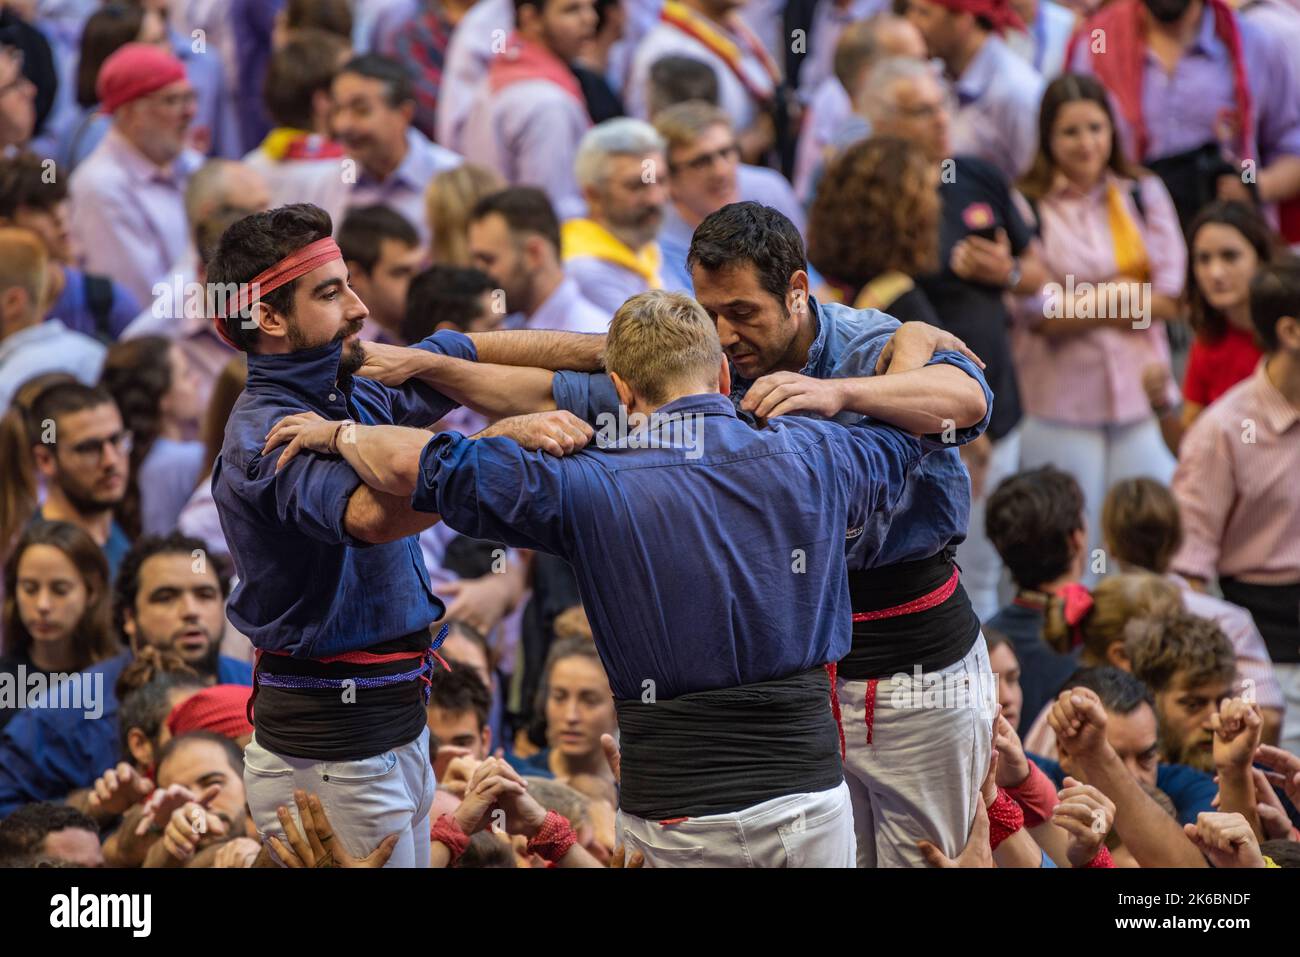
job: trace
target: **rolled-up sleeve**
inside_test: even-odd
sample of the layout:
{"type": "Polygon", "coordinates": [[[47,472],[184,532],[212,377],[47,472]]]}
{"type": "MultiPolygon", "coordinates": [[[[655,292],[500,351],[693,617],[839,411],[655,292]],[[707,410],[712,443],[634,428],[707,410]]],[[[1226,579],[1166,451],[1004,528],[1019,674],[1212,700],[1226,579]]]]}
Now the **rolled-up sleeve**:
{"type": "Polygon", "coordinates": [[[274,468],[282,449],[273,449],[269,455],[256,457],[243,474],[233,469],[227,470],[227,480],[235,494],[251,504],[272,525],[301,534],[325,544],[365,547],[366,543],[352,537],[345,529],[345,516],[349,499],[361,484],[361,479],[345,461],[308,452],[300,453],[279,472],[274,468]]]}
{"type": "Polygon", "coordinates": [[[532,548],[560,555],[565,555],[564,495],[565,491],[564,460],[524,449],[503,436],[471,440],[456,432],[445,432],[434,437],[425,447],[420,458],[420,479],[411,499],[414,510],[439,513],[444,524],[471,538],[503,542],[509,546],[532,548]]]}
{"type": "Polygon", "coordinates": [[[838,444],[837,449],[842,466],[837,470],[846,484],[851,511],[850,526],[864,525],[869,514],[879,511],[893,512],[905,492],[908,476],[924,456],[922,445],[918,440],[895,428],[875,423],[863,423],[846,427],[844,440],[838,444]]]}
{"type": "Polygon", "coordinates": [[[618,395],[608,374],[602,373],[585,373],[569,371],[561,371],[554,374],[552,385],[552,395],[558,409],[567,411],[595,426],[601,414],[617,414],[619,403],[618,395]]]}
{"type": "MultiPolygon", "coordinates": [[[[393,424],[417,427],[426,427],[438,421],[449,412],[458,407],[457,403],[426,383],[416,380],[411,380],[399,388],[391,390],[391,411],[393,424]]],[[[462,333],[450,330],[442,330],[413,345],[415,349],[469,361],[477,361],[477,351],[471,339],[462,333]]]]}

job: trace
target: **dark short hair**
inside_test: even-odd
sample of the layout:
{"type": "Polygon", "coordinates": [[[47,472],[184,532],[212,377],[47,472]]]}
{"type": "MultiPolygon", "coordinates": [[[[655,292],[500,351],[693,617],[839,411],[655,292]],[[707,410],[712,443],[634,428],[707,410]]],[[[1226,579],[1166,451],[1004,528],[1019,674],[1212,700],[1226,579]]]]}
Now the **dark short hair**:
{"type": "MultiPolygon", "coordinates": [[[[54,385],[41,392],[31,406],[30,421],[33,427],[32,436],[37,439],[43,430],[42,424],[48,421],[56,423],[61,416],[73,414],[104,405],[113,405],[116,409],[116,403],[111,393],[101,385],[90,386],[80,382],[67,382],[54,385]]],[[[54,442],[58,441],[56,428],[54,442]]]]}
{"type": "MultiPolygon", "coordinates": [[[[134,610],[140,584],[140,572],[144,562],[157,555],[183,554],[188,557],[198,550],[207,555],[209,549],[207,544],[201,539],[174,531],[165,536],[148,535],[137,540],[122,558],[114,584],[113,622],[114,626],[122,640],[127,641],[123,626],[127,609],[134,610]]],[[[209,557],[208,562],[218,580],[223,597],[228,596],[230,582],[216,561],[209,557]]]]}
{"type": "MultiPolygon", "coordinates": [[[[333,227],[330,215],[319,207],[306,203],[298,203],[248,215],[231,225],[222,235],[208,264],[207,277],[209,292],[222,288],[234,288],[248,284],[261,273],[292,253],[313,242],[332,236],[333,227]]],[[[237,313],[220,318],[225,333],[242,351],[251,352],[256,343],[257,327],[249,328],[237,313]]],[[[291,316],[298,279],[263,294],[260,301],[281,314],[291,316]]],[[[208,307],[210,313],[215,307],[210,297],[208,307]]],[[[226,308],[233,313],[233,306],[228,299],[226,308]]]]}
{"type": "Polygon", "coordinates": [[[450,670],[437,668],[431,676],[430,683],[428,707],[435,707],[454,714],[473,712],[480,732],[487,724],[492,704],[491,694],[473,668],[460,664],[453,664],[450,670]]]}
{"type": "Polygon", "coordinates": [[[68,804],[52,802],[38,802],[21,806],[0,822],[0,860],[22,860],[39,854],[41,845],[49,834],[68,829],[79,829],[98,835],[99,827],[90,817],[68,804]]]}
{"type": "Polygon", "coordinates": [[[263,98],[270,116],[278,125],[306,130],[312,129],[314,96],[318,92],[327,92],[338,69],[339,58],[348,48],[347,43],[334,33],[318,28],[304,28],[294,32],[284,47],[272,53],[263,85],[263,98]]]}
{"type": "Polygon", "coordinates": [[[708,64],[694,57],[673,55],[662,57],[651,64],[649,71],[649,94],[652,116],[662,110],[679,103],[690,101],[703,101],[716,105],[719,100],[719,87],[717,74],[708,64]]]}
{"type": "Polygon", "coordinates": [[[444,264],[436,264],[413,276],[408,290],[405,312],[400,331],[402,338],[410,344],[426,338],[434,332],[438,323],[448,321],[463,331],[483,315],[481,296],[495,288],[490,278],[478,269],[444,264]]]}
{"type": "Polygon", "coordinates": [[[79,106],[90,108],[98,103],[97,78],[104,62],[121,47],[138,39],[145,15],[142,7],[129,3],[114,2],[105,5],[93,13],[85,20],[79,43],[79,53],[75,83],[75,97],[79,106]]]}
{"type": "Polygon", "coordinates": [[[493,214],[502,216],[512,234],[529,233],[541,235],[551,244],[558,254],[561,246],[559,221],[548,197],[542,190],[527,186],[514,186],[491,193],[479,199],[471,211],[469,223],[478,222],[493,214]]]}
{"type": "Polygon", "coordinates": [[[384,83],[386,88],[386,100],[389,106],[398,107],[406,102],[415,100],[411,73],[404,64],[393,58],[375,53],[367,53],[351,58],[335,75],[354,74],[384,83]]]}
{"type": "Polygon", "coordinates": [[[296,36],[301,29],[318,29],[335,35],[350,42],[353,34],[353,9],[354,3],[350,0],[289,0],[284,6],[285,24],[292,36],[296,36]]]}
{"type": "Polygon", "coordinates": [[[165,762],[176,752],[189,744],[204,741],[219,745],[226,754],[231,770],[242,776],[244,768],[244,756],[242,750],[233,738],[205,730],[198,730],[185,733],[171,739],[162,749],[155,762],[155,777],[165,762]]]}
{"type": "Polygon", "coordinates": [[[1072,559],[1070,536],[1083,527],[1084,496],[1076,480],[1069,474],[1050,465],[1016,474],[1002,481],[989,498],[986,507],[985,531],[1019,587],[1032,589],[1068,573],[1072,559]]]}
{"type": "Polygon", "coordinates": [[[369,274],[381,258],[383,240],[394,240],[408,247],[419,246],[419,235],[407,219],[391,207],[381,204],[369,206],[354,208],[348,211],[340,226],[336,237],[345,261],[358,263],[365,273],[369,274]]]}
{"type": "Polygon", "coordinates": [[[1300,321],[1300,258],[1290,255],[1282,258],[1260,267],[1251,283],[1250,290],[1251,317],[1255,327],[1257,337],[1267,352],[1275,352],[1279,346],[1276,328],[1278,321],[1285,316],[1300,321]]]}
{"type": "Polygon", "coordinates": [[[1261,853],[1280,868],[1300,868],[1300,843],[1286,838],[1279,838],[1265,841],[1260,844],[1261,853]]]}
{"type": "Polygon", "coordinates": [[[1142,681],[1127,672],[1109,665],[1080,668],[1061,687],[1061,691],[1078,687],[1087,688],[1097,694],[1104,708],[1109,712],[1121,715],[1131,714],[1144,703],[1154,708],[1154,697],[1150,688],[1142,681]]]}
{"type": "Polygon", "coordinates": [[[709,272],[724,271],[751,265],[756,269],[762,288],[783,302],[792,276],[807,267],[803,242],[797,229],[787,217],[776,209],[751,201],[728,204],[706,217],[694,231],[687,258],[687,269],[693,271],[697,266],[709,272]]]}
{"type": "Polygon", "coordinates": [[[68,194],[66,178],[60,170],[55,169],[52,178],[46,175],[46,161],[30,152],[23,152],[9,158],[0,159],[0,217],[11,219],[21,210],[47,211],[66,199],[68,194]]]}
{"type": "Polygon", "coordinates": [[[171,708],[170,696],[173,691],[184,689],[202,690],[206,682],[174,652],[147,648],[136,655],[123,671],[117,687],[117,695],[119,702],[119,745],[124,759],[130,760],[129,735],[132,730],[140,730],[155,746],[171,708]],[[128,672],[134,668],[135,674],[128,676],[128,672]]]}

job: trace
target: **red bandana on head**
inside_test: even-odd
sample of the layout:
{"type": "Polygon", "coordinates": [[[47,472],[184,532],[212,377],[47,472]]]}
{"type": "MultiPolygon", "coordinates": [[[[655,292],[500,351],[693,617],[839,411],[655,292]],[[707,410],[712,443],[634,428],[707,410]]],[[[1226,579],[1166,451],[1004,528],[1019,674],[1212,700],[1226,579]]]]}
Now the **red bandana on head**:
{"type": "Polygon", "coordinates": [[[301,248],[257,275],[249,283],[240,285],[239,293],[231,309],[228,305],[225,317],[214,314],[213,321],[214,329],[224,342],[238,350],[239,348],[226,332],[223,325],[223,318],[233,318],[242,314],[268,293],[334,260],[343,260],[342,252],[333,238],[326,237],[301,248]]]}
{"type": "Polygon", "coordinates": [[[991,24],[994,31],[1000,34],[1007,29],[1022,30],[1026,28],[1025,23],[1011,6],[1008,0],[932,0],[936,3],[956,13],[966,13],[986,19],[991,24]]]}

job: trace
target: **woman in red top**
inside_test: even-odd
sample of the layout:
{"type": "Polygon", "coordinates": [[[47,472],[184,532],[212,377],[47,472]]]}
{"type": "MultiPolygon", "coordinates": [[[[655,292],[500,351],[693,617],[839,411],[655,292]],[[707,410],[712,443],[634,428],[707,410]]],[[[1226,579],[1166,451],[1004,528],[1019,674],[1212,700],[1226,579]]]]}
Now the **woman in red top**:
{"type": "Polygon", "coordinates": [[[1189,353],[1183,387],[1181,413],[1167,402],[1168,370],[1154,365],[1144,370],[1144,383],[1168,447],[1176,454],[1183,435],[1203,409],[1253,372],[1262,354],[1255,340],[1250,318],[1249,285],[1258,268],[1272,261],[1283,248],[1268,224],[1255,209],[1242,203],[1217,201],[1204,208],[1191,225],[1187,289],[1191,321],[1196,334],[1189,353]]]}

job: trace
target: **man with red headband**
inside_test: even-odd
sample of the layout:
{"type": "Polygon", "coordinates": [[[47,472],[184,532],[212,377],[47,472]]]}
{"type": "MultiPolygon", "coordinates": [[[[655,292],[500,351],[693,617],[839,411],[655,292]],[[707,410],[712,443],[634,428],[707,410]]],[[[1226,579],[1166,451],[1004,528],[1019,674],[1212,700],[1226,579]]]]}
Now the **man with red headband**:
{"type": "MultiPolygon", "coordinates": [[[[226,229],[208,266],[209,307],[221,335],[248,355],[248,384],[233,408],[213,474],[213,495],[240,582],[232,596],[227,616],[258,650],[253,704],[254,738],[247,750],[248,801],[261,835],[281,834],[276,808],[291,806],[295,787],[319,794],[345,848],[362,857],[391,833],[401,833],[391,866],[428,866],[432,781],[423,694],[434,659],[429,624],[443,617],[444,607],[431,591],[415,535],[438,518],[412,511],[408,500],[373,492],[338,457],[303,455],[282,471],[260,453],[270,426],[287,414],[308,410],[338,423],[337,440],[351,422],[428,427],[455,404],[422,383],[396,389],[352,377],[364,358],[357,337],[368,311],[351,289],[328,213],[307,203],[247,216],[226,229]]],[[[462,334],[444,330],[414,348],[468,359],[477,356],[472,342],[462,334]]]]}
{"type": "Polygon", "coordinates": [[[1300,239],[1300,68],[1284,37],[1240,16],[1221,0],[1114,0],[1081,27],[1071,47],[1070,70],[1094,73],[1113,96],[1121,138],[1131,159],[1153,170],[1166,182],[1185,229],[1201,207],[1215,198],[1281,204],[1282,232],[1293,242],[1300,239]]]}
{"type": "Polygon", "coordinates": [[[974,156],[994,163],[1012,183],[1028,169],[1038,147],[1037,120],[1044,84],[1042,76],[1007,45],[1002,35],[1006,29],[1023,29],[1025,25],[1008,0],[908,0],[907,15],[922,33],[931,56],[942,60],[958,101],[950,132],[955,153],[974,156]]]}
{"type": "Polygon", "coordinates": [[[154,287],[186,253],[188,240],[184,195],[190,176],[202,164],[202,156],[186,147],[186,136],[196,111],[196,101],[182,62],[171,53],[148,44],[130,43],[115,51],[101,66],[96,85],[101,111],[112,117],[112,126],[94,151],[80,164],[70,179],[70,231],[86,272],[112,277],[126,286],[141,304],[154,301],[154,287]]]}

